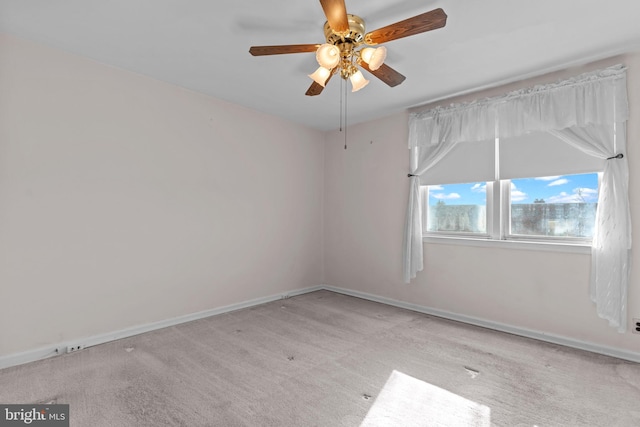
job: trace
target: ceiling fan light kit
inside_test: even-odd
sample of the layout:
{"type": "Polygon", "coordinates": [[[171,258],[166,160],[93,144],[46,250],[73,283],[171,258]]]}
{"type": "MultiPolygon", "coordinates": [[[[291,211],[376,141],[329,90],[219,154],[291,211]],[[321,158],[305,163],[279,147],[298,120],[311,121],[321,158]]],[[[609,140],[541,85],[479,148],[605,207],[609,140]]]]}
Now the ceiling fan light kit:
{"type": "Polygon", "coordinates": [[[324,26],[325,44],[311,44],[270,46],[252,46],[249,51],[253,56],[310,52],[315,52],[320,67],[308,77],[314,80],[306,95],[313,96],[320,94],[332,75],[339,74],[342,79],[351,81],[353,93],[360,90],[369,83],[360,70],[365,69],[391,87],[398,86],[406,77],[385,64],[387,50],[384,46],[372,47],[382,43],[444,27],[446,23],[447,16],[442,9],[436,9],[387,26],[371,32],[366,33],[364,20],[359,16],[347,14],[344,0],[319,0],[327,20],[324,26]],[[360,48],[364,44],[369,46],[360,48]]]}
{"type": "Polygon", "coordinates": [[[374,71],[380,68],[386,59],[387,51],[385,47],[381,46],[382,47],[374,48],[368,47],[361,50],[360,54],[362,61],[368,64],[370,69],[374,71]]]}
{"type": "Polygon", "coordinates": [[[323,87],[325,87],[325,85],[329,78],[331,74],[331,70],[328,69],[322,66],[320,66],[314,73],[309,75],[310,78],[323,87]]]}
{"type": "Polygon", "coordinates": [[[368,84],[369,84],[369,80],[365,79],[364,76],[360,70],[357,70],[356,72],[352,74],[349,78],[352,84],[352,92],[355,92],[363,88],[368,84]]]}
{"type": "Polygon", "coordinates": [[[331,44],[325,43],[320,46],[316,52],[316,58],[319,65],[327,69],[332,69],[336,67],[339,63],[341,59],[340,49],[336,46],[331,44]]]}

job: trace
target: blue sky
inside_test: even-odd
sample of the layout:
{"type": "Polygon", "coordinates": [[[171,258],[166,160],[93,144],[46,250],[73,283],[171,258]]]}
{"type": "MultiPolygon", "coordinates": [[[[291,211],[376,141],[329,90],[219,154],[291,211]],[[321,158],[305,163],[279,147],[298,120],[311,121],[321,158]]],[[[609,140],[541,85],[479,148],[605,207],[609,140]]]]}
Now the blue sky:
{"type": "MultiPolygon", "coordinates": [[[[512,203],[532,203],[537,199],[543,199],[548,203],[591,202],[597,202],[598,177],[597,173],[576,175],[554,176],[535,178],[515,179],[511,181],[511,195],[512,203]]],[[[486,183],[471,183],[467,184],[429,185],[429,204],[433,205],[441,200],[450,205],[461,204],[486,204],[486,183]]]]}

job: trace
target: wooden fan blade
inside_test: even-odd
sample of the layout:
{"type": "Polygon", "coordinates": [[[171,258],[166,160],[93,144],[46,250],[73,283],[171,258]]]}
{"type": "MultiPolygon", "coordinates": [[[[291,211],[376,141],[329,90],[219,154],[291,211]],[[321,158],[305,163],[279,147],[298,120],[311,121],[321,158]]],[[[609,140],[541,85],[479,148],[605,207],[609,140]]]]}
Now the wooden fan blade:
{"type": "Polygon", "coordinates": [[[253,56],[273,55],[282,54],[302,53],[311,52],[315,52],[320,45],[318,44],[299,44],[297,45],[288,45],[266,46],[252,46],[249,51],[253,56]]]}
{"type": "MultiPolygon", "coordinates": [[[[305,94],[305,95],[310,96],[314,96],[318,95],[323,91],[324,87],[316,82],[314,80],[313,82],[305,94]]],[[[325,87],[330,80],[333,75],[333,71],[327,79],[325,83],[325,87]]]]}
{"type": "Polygon", "coordinates": [[[365,35],[365,43],[369,45],[374,45],[418,34],[443,27],[446,25],[447,16],[443,9],[440,8],[427,12],[370,32],[365,35]]]}
{"type": "Polygon", "coordinates": [[[334,32],[341,33],[345,33],[349,31],[349,26],[345,3],[345,0],[320,0],[324,12],[330,27],[334,32]]]}
{"type": "Polygon", "coordinates": [[[406,77],[387,65],[383,64],[375,71],[371,70],[368,65],[364,61],[360,64],[362,68],[373,74],[375,76],[391,87],[395,87],[404,81],[406,77]]]}
{"type": "Polygon", "coordinates": [[[324,87],[314,81],[309,88],[305,94],[305,95],[310,96],[314,96],[318,95],[323,91],[324,87]]]}

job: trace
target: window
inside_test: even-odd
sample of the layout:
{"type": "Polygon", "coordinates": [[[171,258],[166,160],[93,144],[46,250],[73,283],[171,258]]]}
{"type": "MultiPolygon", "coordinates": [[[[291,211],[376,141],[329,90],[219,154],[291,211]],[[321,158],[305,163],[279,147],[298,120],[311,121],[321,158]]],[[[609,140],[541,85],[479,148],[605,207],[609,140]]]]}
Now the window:
{"type": "Polygon", "coordinates": [[[439,232],[477,235],[487,235],[487,213],[486,182],[426,186],[426,191],[423,196],[426,210],[426,232],[439,232]]]}
{"type": "Polygon", "coordinates": [[[459,143],[434,168],[422,177],[422,197],[423,233],[428,236],[467,237],[506,240],[588,243],[593,237],[598,196],[599,171],[603,171],[604,161],[588,155],[549,133],[539,132],[516,137],[469,143],[459,143]],[[476,181],[469,178],[482,178],[476,181]]]}
{"type": "Polygon", "coordinates": [[[516,179],[510,181],[509,202],[509,225],[508,236],[514,238],[536,237],[559,238],[582,240],[590,240],[593,236],[598,195],[598,173],[574,175],[516,179]]]}
{"type": "Polygon", "coordinates": [[[423,214],[424,233],[431,235],[523,240],[545,240],[587,242],[593,237],[598,196],[599,173],[594,173],[572,175],[554,176],[459,184],[422,186],[423,214]],[[492,212],[503,212],[504,218],[493,218],[492,212]],[[503,188],[506,190],[493,192],[493,188],[503,188]]]}

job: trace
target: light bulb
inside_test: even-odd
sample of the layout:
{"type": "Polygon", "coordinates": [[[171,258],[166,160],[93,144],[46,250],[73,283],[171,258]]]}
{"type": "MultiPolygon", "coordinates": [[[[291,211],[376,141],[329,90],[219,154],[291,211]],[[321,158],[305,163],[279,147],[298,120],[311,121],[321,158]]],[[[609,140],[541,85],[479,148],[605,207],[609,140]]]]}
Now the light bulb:
{"type": "Polygon", "coordinates": [[[339,48],[331,44],[325,43],[318,48],[316,52],[316,58],[320,66],[328,69],[332,69],[337,66],[340,60],[340,52],[339,48]]]}
{"type": "Polygon", "coordinates": [[[352,84],[352,92],[355,92],[361,89],[366,86],[369,82],[369,81],[365,79],[361,71],[359,69],[357,72],[350,76],[350,80],[352,84]]]}
{"type": "Polygon", "coordinates": [[[323,87],[325,87],[325,84],[330,75],[331,71],[328,69],[321,66],[312,74],[308,75],[308,76],[323,87]]]}
{"type": "Polygon", "coordinates": [[[380,68],[385,61],[387,52],[386,47],[382,46],[377,48],[370,48],[370,47],[362,49],[361,53],[361,57],[364,62],[366,62],[371,70],[374,71],[380,68]]]}

